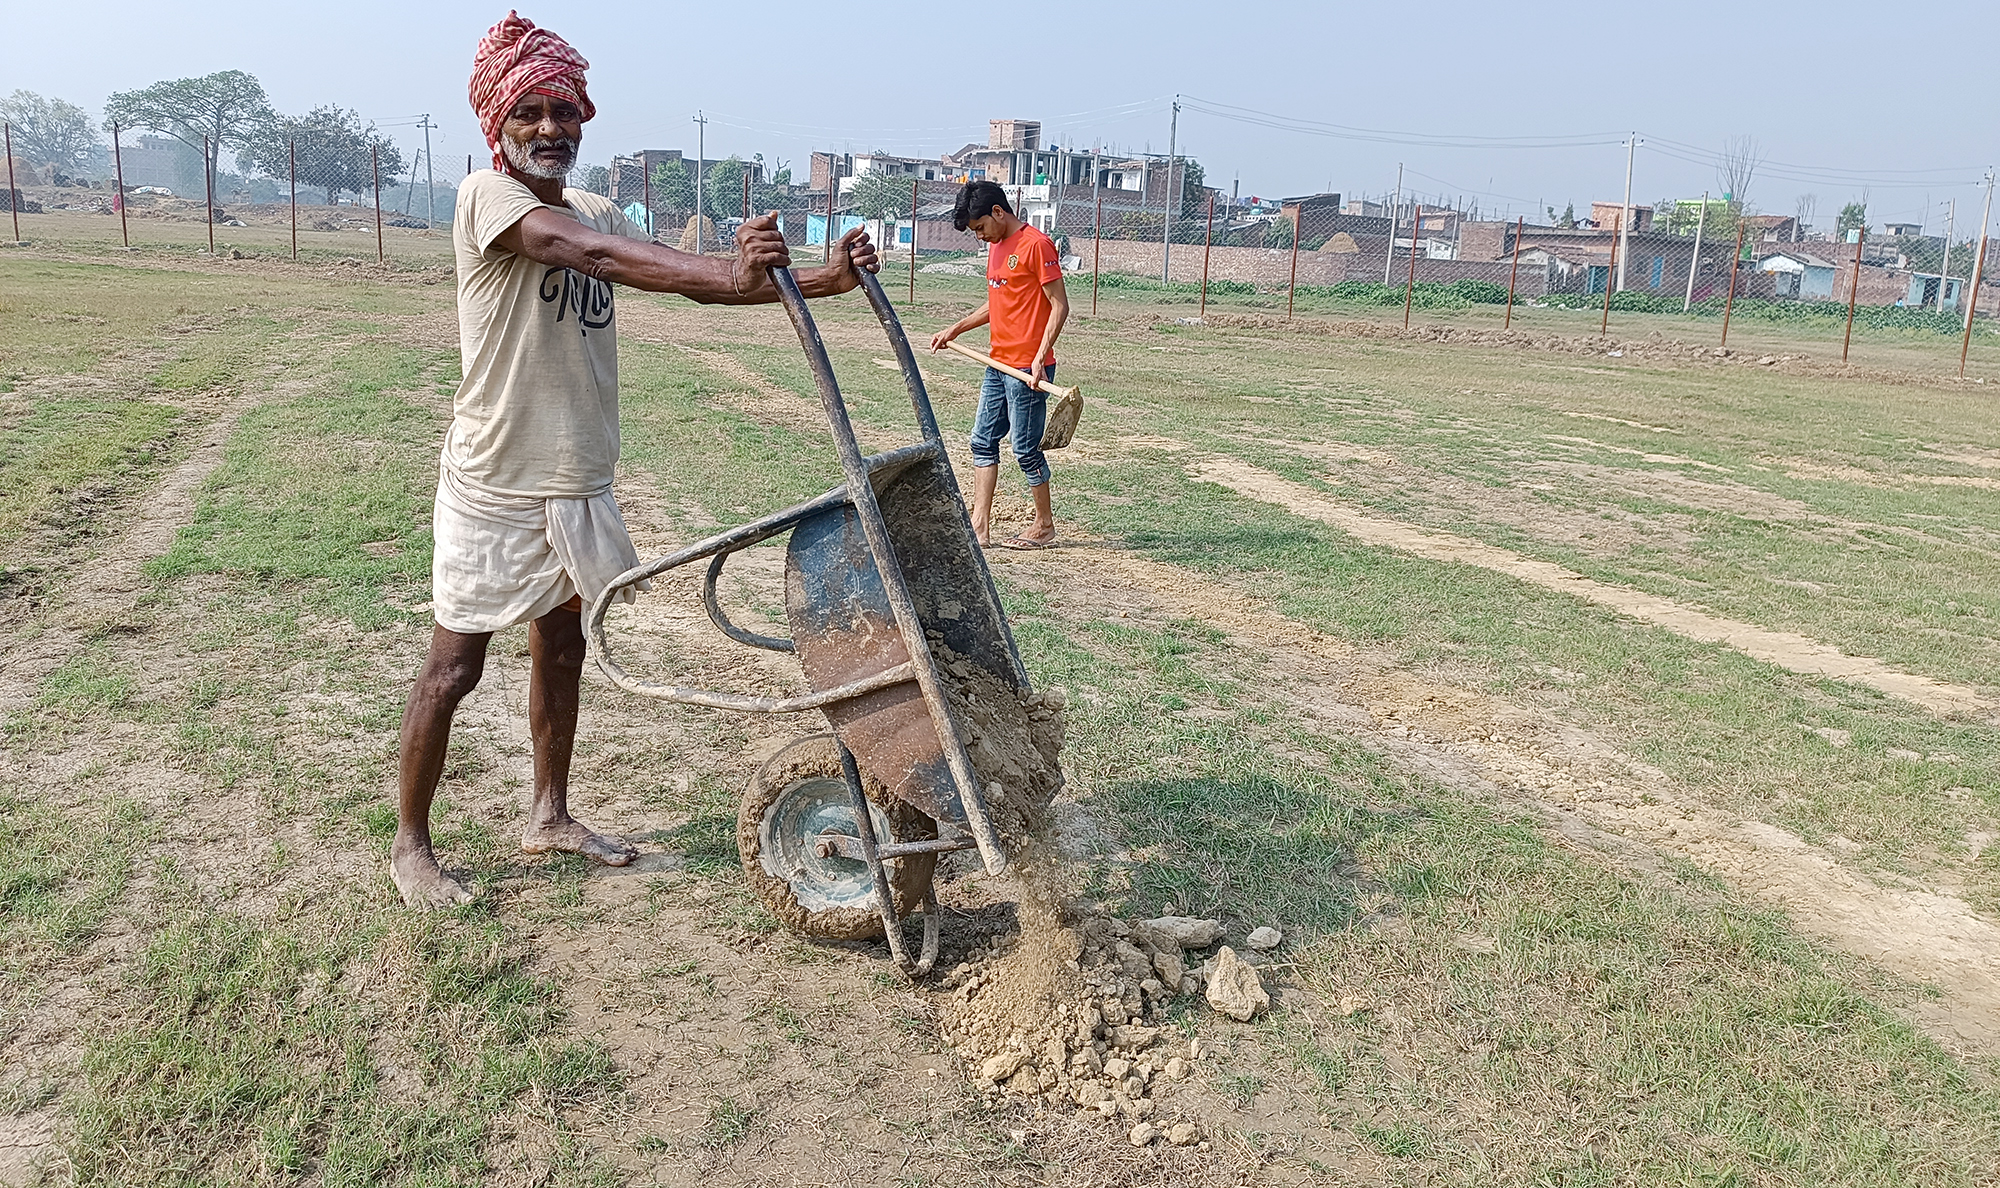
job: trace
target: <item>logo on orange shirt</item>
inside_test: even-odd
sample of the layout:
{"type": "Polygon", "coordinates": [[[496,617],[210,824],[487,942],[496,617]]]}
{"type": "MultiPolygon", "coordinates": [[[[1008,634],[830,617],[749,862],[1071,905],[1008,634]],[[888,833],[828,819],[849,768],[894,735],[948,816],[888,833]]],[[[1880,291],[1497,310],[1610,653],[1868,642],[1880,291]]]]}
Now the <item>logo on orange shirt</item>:
{"type": "Polygon", "coordinates": [[[1019,257],[1018,254],[1010,254],[1007,260],[1007,266],[1010,271],[1018,270],[1019,257]]]}

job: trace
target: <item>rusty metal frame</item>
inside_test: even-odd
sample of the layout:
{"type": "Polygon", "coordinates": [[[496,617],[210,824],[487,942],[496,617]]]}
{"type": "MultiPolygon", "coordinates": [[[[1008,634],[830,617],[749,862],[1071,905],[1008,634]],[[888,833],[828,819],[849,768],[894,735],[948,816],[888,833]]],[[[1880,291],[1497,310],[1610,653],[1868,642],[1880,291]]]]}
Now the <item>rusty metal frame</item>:
{"type": "MultiPolygon", "coordinates": [[[[919,461],[937,467],[952,504],[962,519],[966,509],[914,354],[892,304],[874,274],[862,272],[861,284],[898,360],[922,442],[864,457],[823,341],[790,270],[775,267],[770,276],[805,351],[837,451],[845,482],[822,496],[724,532],[619,575],[589,606],[584,622],[594,658],[607,677],[622,690],[667,701],[744,712],[788,713],[825,708],[908,682],[916,683],[966,819],[938,819],[939,839],[881,844],[875,836],[857,763],[845,743],[837,741],[845,782],[854,801],[858,837],[829,834],[818,840],[823,851],[861,860],[870,868],[891,954],[899,967],[921,977],[937,958],[939,910],[928,889],[920,909],[925,918],[923,946],[916,961],[910,959],[884,861],[908,855],[977,849],[988,874],[1003,872],[1009,864],[988,812],[983,789],[947,707],[930,643],[902,570],[877,497],[877,489],[919,461]],[[759,697],[679,686],[634,676],[612,658],[604,625],[609,606],[622,592],[679,567],[707,559],[701,597],[708,616],[726,636],[750,647],[796,653],[794,641],[751,631],[732,622],[720,607],[716,585],[728,556],[797,527],[809,519],[851,505],[887,598],[890,618],[909,657],[904,663],[834,687],[786,698],[759,697]]],[[[1006,618],[1000,613],[997,623],[1016,685],[1025,692],[1031,687],[1006,618]]],[[[975,546],[970,554],[993,607],[1001,605],[984,556],[975,546]]]]}

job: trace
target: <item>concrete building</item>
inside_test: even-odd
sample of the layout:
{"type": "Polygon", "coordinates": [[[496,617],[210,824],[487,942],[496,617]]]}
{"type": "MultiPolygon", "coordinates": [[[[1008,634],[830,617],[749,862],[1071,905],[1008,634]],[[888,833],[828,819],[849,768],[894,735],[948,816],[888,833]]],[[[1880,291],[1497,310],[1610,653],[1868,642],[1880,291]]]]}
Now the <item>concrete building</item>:
{"type": "MultiPolygon", "coordinates": [[[[615,203],[621,206],[643,201],[647,177],[660,166],[670,161],[686,161],[681,150],[643,150],[627,156],[614,156],[609,169],[608,196],[615,203]]],[[[693,163],[687,162],[691,172],[693,163]]]]}
{"type": "Polygon", "coordinates": [[[1771,276],[1774,296],[1810,300],[1831,300],[1838,266],[1833,262],[1797,249],[1792,249],[1763,255],[1755,264],[1758,270],[1771,276]]]}

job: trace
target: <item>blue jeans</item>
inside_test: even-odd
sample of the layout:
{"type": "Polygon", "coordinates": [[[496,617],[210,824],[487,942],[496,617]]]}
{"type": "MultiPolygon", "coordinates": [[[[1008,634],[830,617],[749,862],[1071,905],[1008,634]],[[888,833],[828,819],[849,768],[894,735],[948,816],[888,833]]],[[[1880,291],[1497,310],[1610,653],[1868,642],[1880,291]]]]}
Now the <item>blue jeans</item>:
{"type": "MultiPolygon", "coordinates": [[[[1018,379],[993,368],[985,370],[970,440],[971,455],[977,467],[998,466],[1001,438],[1011,436],[1013,452],[1030,488],[1047,484],[1051,476],[1046,456],[1040,447],[1047,421],[1047,396],[1018,379]]],[[[1052,383],[1055,369],[1052,364],[1045,369],[1044,378],[1052,383]]]]}

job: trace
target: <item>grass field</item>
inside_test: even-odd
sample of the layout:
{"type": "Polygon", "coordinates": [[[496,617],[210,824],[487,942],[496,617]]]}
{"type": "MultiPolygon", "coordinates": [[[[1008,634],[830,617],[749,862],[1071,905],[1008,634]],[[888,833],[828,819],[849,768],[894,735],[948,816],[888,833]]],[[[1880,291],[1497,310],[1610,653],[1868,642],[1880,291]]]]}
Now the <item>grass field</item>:
{"type": "MultiPolygon", "coordinates": [[[[1076,445],[1055,458],[1061,549],[992,558],[1029,671],[1070,694],[1068,835],[1089,894],[1124,914],[1193,913],[1285,928],[1276,1009],[1248,1025],[1191,1005],[1176,1020],[1210,1052],[1165,1102],[1202,1125],[1206,1149],[1134,1149],[1115,1124],[984,1098],[937,1037],[933,991],[903,982],[874,949],[813,947],[778,930],[736,873],[734,802],[756,762],[811,725],[639,703],[588,677],[574,783],[581,816],[643,841],[644,858],[616,873],[514,850],[527,779],[525,634],[506,632],[460,721],[438,806],[441,855],[484,893],[456,915],[412,916],[385,879],[397,721],[428,632],[429,496],[459,359],[444,245],[405,235],[389,270],[339,263],[374,244],[328,231],[296,266],[278,229],[230,229],[243,260],[196,253],[200,225],[153,224],[130,255],[101,216],[23,217],[30,246],[0,256],[0,1157],[0,1182],[61,1184],[1970,1185],[2000,1180],[2000,411],[2000,350],[1979,342],[1960,382],[1955,339],[1858,329],[1851,369],[1822,329],[1733,327],[1734,357],[1695,356],[1714,327],[1665,315],[1613,314],[1614,344],[1593,344],[1597,317],[1549,309],[1428,311],[1313,304],[1289,325],[1257,294],[1214,299],[1201,325],[1179,292],[1107,287],[1063,339],[1063,371],[1089,402],[1076,445]]],[[[818,493],[839,480],[802,357],[782,316],[620,293],[624,510],[645,556],[818,493]]],[[[712,686],[794,689],[789,660],[741,651],[700,622],[690,582],[668,582],[631,621],[638,655],[712,686]]],[[[908,404],[865,302],[851,294],[817,310],[866,443],[908,440],[908,404]]],[[[946,884],[956,953],[1006,922],[1011,890],[958,870],[946,884]]],[[[976,280],[921,273],[911,330],[943,326],[981,295],[976,280]]],[[[746,555],[727,601],[748,622],[780,604],[776,550],[746,555]]],[[[924,363],[951,438],[966,432],[977,374],[944,357],[924,363]]],[[[1009,479],[1002,526],[1026,516],[1009,479]]]]}

